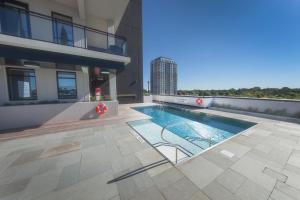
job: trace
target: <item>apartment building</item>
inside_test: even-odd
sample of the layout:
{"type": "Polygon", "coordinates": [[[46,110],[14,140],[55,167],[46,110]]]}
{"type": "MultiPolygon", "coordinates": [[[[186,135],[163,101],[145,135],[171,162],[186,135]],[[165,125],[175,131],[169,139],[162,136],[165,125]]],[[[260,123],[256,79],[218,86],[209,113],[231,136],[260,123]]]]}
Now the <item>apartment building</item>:
{"type": "Polygon", "coordinates": [[[110,114],[117,113],[117,106],[119,102],[142,102],[142,25],[141,0],[17,0],[0,0],[0,120],[0,129],[19,127],[99,117],[93,112],[97,103],[96,99],[104,100],[110,108],[110,114]],[[16,117],[18,113],[29,114],[29,110],[38,119],[24,119],[16,117]],[[6,124],[10,120],[24,121],[16,123],[14,127],[6,124]]]}
{"type": "Polygon", "coordinates": [[[151,61],[151,72],[150,76],[151,84],[151,93],[155,95],[176,95],[177,93],[177,65],[173,59],[163,57],[159,57],[151,61]]]}

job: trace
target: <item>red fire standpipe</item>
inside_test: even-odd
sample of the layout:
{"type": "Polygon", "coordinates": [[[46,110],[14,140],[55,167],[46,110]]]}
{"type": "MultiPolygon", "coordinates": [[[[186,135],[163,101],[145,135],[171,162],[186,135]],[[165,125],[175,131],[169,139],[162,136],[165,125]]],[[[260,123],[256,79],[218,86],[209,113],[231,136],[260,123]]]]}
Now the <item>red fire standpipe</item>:
{"type": "Polygon", "coordinates": [[[98,87],[96,89],[95,87],[95,92],[96,100],[99,101],[100,101],[101,93],[101,89],[102,88],[98,87]]]}

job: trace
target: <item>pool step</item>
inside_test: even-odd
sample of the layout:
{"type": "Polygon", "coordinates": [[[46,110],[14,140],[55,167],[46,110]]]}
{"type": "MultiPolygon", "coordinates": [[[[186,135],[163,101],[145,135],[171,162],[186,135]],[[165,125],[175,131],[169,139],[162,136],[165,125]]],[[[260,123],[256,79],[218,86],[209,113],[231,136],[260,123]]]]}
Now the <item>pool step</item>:
{"type": "MultiPolygon", "coordinates": [[[[158,125],[150,120],[146,119],[147,120],[140,120],[129,122],[128,123],[134,130],[152,145],[155,147],[160,144],[166,142],[161,139],[161,135],[162,127],[158,125]]],[[[164,136],[167,140],[168,141],[173,144],[177,144],[181,146],[180,150],[189,155],[190,156],[200,153],[202,149],[196,145],[177,135],[168,130],[165,130],[165,132],[164,136]]]]}
{"type": "MultiPolygon", "coordinates": [[[[193,153],[183,147],[179,145],[177,145],[178,149],[184,154],[188,157],[190,157],[194,155],[193,153]]],[[[159,142],[152,145],[157,148],[158,148],[162,146],[167,146],[172,147],[172,144],[163,142],[159,142]]],[[[173,148],[175,148],[174,146],[173,148]]]]}
{"type": "Polygon", "coordinates": [[[189,156],[185,153],[179,149],[178,148],[177,157],[177,161],[176,158],[176,148],[171,146],[162,145],[157,147],[156,147],[158,151],[159,151],[172,162],[175,163],[177,163],[189,158],[191,156],[189,156]]]}

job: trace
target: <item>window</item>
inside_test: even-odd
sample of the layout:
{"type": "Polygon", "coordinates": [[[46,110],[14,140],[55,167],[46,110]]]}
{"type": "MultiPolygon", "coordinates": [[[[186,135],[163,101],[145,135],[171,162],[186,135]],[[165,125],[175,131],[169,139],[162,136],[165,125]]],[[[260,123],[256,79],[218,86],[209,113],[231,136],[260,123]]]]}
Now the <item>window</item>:
{"type": "Polygon", "coordinates": [[[74,45],[73,32],[72,17],[67,16],[54,12],[52,12],[53,22],[53,30],[54,42],[60,44],[71,46],[73,46],[74,45]]]}
{"type": "Polygon", "coordinates": [[[12,0],[7,0],[2,3],[2,4],[0,8],[0,19],[1,25],[0,23],[1,33],[2,33],[15,36],[29,38],[31,37],[30,22],[29,16],[28,13],[28,5],[24,3],[12,0]]]}
{"type": "Polygon", "coordinates": [[[11,68],[7,68],[7,73],[8,87],[10,100],[36,100],[37,98],[36,80],[35,71],[31,69],[11,68]]]}
{"type": "Polygon", "coordinates": [[[57,72],[57,80],[58,94],[58,98],[61,99],[75,99],[77,98],[77,94],[76,77],[76,73],[74,72],[57,72]]]}

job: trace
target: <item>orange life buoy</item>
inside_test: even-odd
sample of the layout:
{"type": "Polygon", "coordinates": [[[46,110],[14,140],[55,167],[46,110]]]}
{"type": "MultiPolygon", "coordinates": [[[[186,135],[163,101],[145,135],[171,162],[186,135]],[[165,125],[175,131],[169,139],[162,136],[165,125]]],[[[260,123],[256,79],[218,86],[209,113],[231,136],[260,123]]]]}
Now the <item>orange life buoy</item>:
{"type": "Polygon", "coordinates": [[[99,103],[96,107],[96,113],[100,115],[101,115],[105,113],[109,110],[108,107],[109,106],[107,106],[103,103],[99,103]]]}
{"type": "Polygon", "coordinates": [[[203,104],[203,99],[199,98],[196,99],[196,104],[200,105],[203,104]]]}

